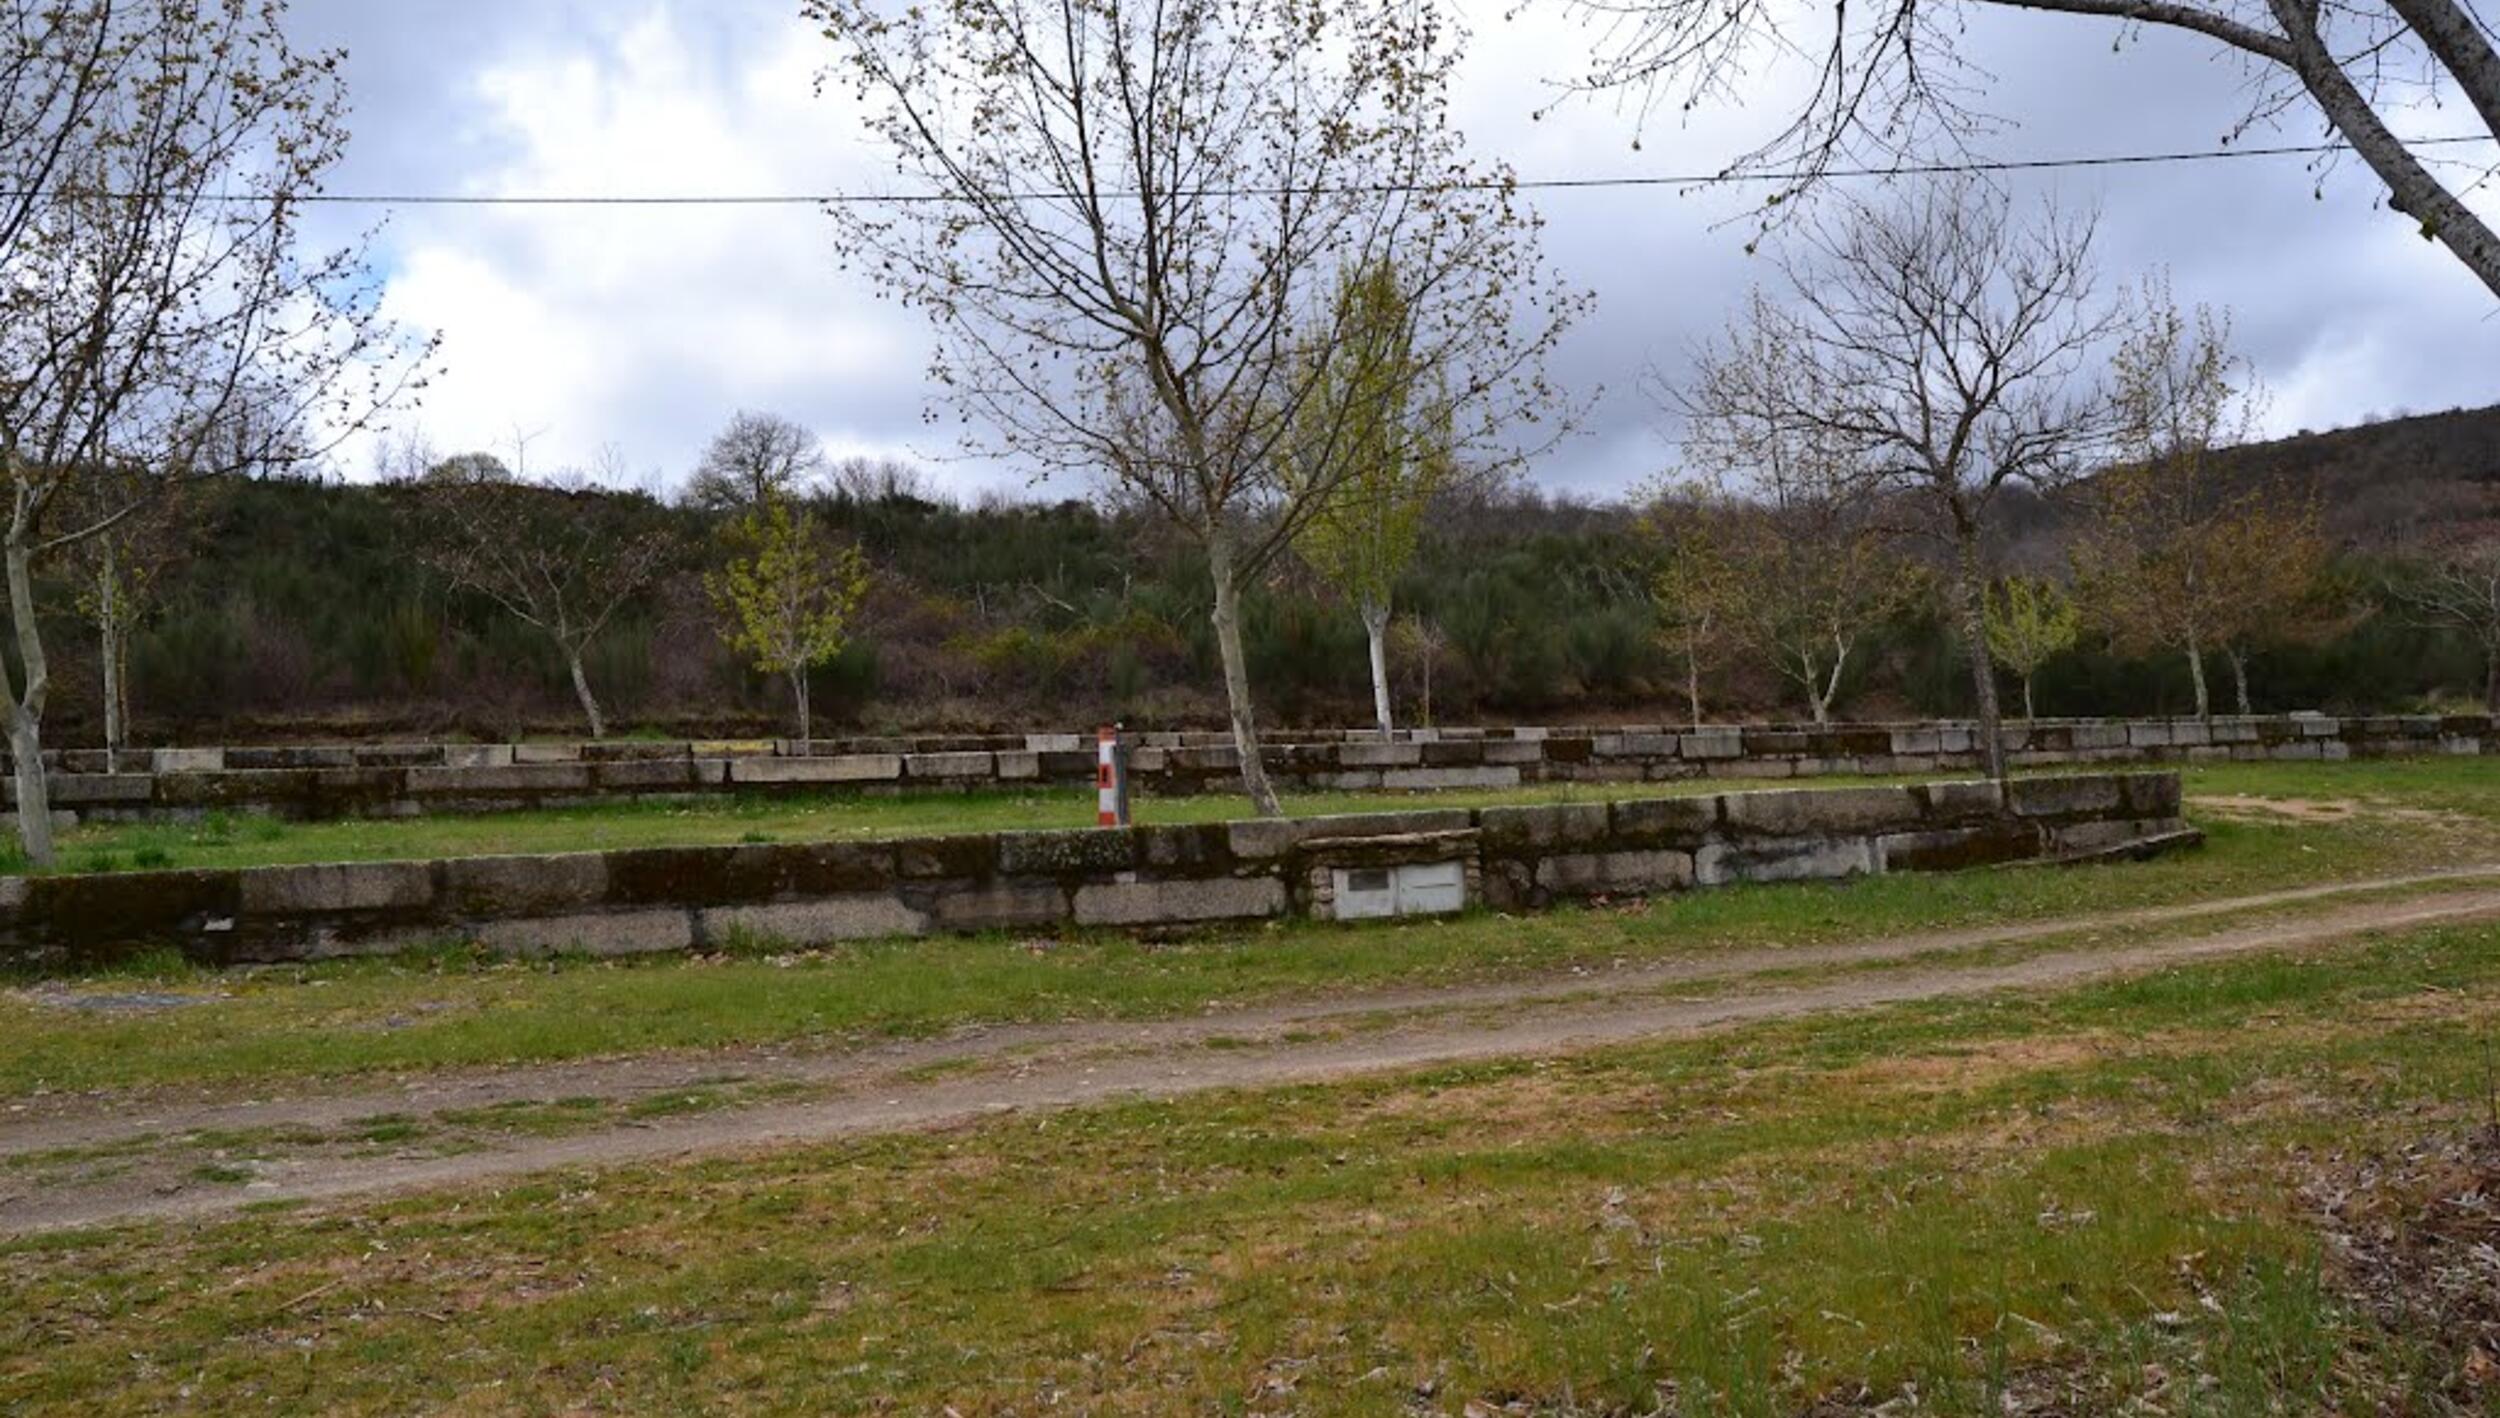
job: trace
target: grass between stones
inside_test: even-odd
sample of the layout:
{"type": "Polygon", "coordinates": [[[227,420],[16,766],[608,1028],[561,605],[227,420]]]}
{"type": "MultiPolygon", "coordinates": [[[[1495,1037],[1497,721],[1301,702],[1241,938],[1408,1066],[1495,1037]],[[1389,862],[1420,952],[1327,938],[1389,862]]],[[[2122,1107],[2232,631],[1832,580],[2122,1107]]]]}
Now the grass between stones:
{"type": "Polygon", "coordinates": [[[498,961],[459,947],[403,959],[203,974],[167,960],[112,976],[0,992],[0,1095],[162,1085],[232,1085],[265,1080],[756,1045],[923,1036],[970,1024],[1149,1017],[1300,994],[1464,981],[2041,919],[2226,896],[2459,863],[2500,861],[2500,763],[2473,762],[2233,767],[2194,772],[2192,791],[2304,801],[2335,799],[2387,805],[2335,821],[2216,820],[2206,851],[2146,865],[2072,871],[2038,869],[1877,878],[1840,885],[1748,887],[1516,918],[1485,914],[1444,922],[1356,929],[1308,923],[1207,931],[1160,942],[1102,933],[1062,939],[946,938],[861,944],[785,953],[768,941],[751,954],[703,959],[498,961]],[[163,1009],[96,1008],[139,990],[163,1009]]]}
{"type": "MultiPolygon", "coordinates": [[[[731,796],[483,814],[295,823],[252,814],[218,814],[194,823],[105,823],[81,827],[61,840],[64,869],[81,873],[616,850],[632,848],[869,839],[1095,826],[1097,804],[1090,788],[902,795],[823,793],[779,797],[731,796]]],[[[1605,801],[1612,797],[1679,795],[1727,790],[1725,782],[1695,780],[1651,785],[1550,784],[1513,789],[1405,794],[1324,793],[1290,795],[1285,805],[1297,817],[1420,807],[1451,808],[1605,801]]],[[[1139,799],[1136,818],[1147,825],[1229,821],[1249,814],[1238,795],[1139,799]]],[[[1834,786],[1916,779],[1851,778],[1813,781],[1834,786]]]]}
{"type": "MultiPolygon", "coordinates": [[[[784,797],[732,796],[488,814],[295,823],[251,814],[217,814],[192,823],[94,824],[63,835],[63,870],[75,872],[234,868],[291,864],[595,851],[650,847],[848,840],[1094,826],[1096,805],[1090,788],[897,796],[831,793],[784,797]]],[[[1621,798],[1931,781],[1933,774],[1891,778],[1841,777],[1773,781],[1710,779],[1634,784],[1537,784],[1514,789],[1397,794],[1323,793],[1288,795],[1285,806],[1297,817],[1417,808],[1456,808],[1601,802],[1621,798]]],[[[1136,817],[1144,824],[1189,824],[1237,819],[1248,814],[1238,795],[1139,799],[1136,817]]],[[[2354,782],[2389,783],[2400,793],[2421,790],[2417,765],[2353,765],[2354,782]]],[[[2272,783],[2301,772],[2295,767],[2258,766],[2250,770],[2216,769],[2217,781],[2272,783]]],[[[2452,766],[2482,788],[2500,787],[2500,765],[2465,759],[2452,766]]]]}
{"type": "Polygon", "coordinates": [[[0,1409],[28,1412],[285,1410],[982,1412],[1786,1412],[1855,1410],[1916,1393],[1918,1411],[2200,1412],[2426,1411],[2459,1369],[2438,1335],[2388,1330],[2353,1301],[2304,1197],[2358,1155],[2472,1127],[2491,1105],[2490,1034],[2500,1018],[2500,930],[2455,928],[2303,955],[2237,960],[2056,994],[1938,1002],[1576,1057],[1003,1121],[973,1129],[677,1165],[574,1174],[322,1213],[76,1234],[0,1247],[0,1409]]]}

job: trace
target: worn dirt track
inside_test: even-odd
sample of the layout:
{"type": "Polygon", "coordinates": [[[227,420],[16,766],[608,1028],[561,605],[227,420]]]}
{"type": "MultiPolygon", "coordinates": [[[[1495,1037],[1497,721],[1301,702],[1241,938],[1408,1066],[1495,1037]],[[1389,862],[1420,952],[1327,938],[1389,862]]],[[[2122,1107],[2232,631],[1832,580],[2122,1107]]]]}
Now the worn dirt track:
{"type": "Polygon", "coordinates": [[[744,1051],[437,1075],[312,1097],[239,1103],[122,1099],[55,1100],[48,1115],[0,1124],[0,1157],[209,1128],[334,1125],[358,1118],[581,1096],[629,1100],[725,1075],[821,1085],[819,1096],[536,1138],[454,1155],[307,1158],[246,1189],[111,1184],[23,1189],[0,1175],[0,1236],[121,1222],[202,1217],[274,1201],[312,1202],[474,1183],[559,1168],[633,1163],[964,1124],[999,1114],[1221,1089],[1326,1081],[1372,1073],[1484,1059],[1543,1056],[1644,1039],[1686,1036],[1742,1023],[1999,991],[2056,987],[2234,955],[2323,947],[2364,934],[2500,918],[2498,867],[2333,885],[2177,906],[1836,945],[1741,952],[1543,979],[1365,994],[1146,1022],[1003,1027],[954,1038],[841,1053],[744,1051]],[[2010,961],[1953,960],[1992,947],[2110,931],[2144,939],[2054,946],[2010,961]],[[1675,999],[1677,985],[1730,985],[1771,971],[1887,967],[1675,999]],[[2205,919],[2314,902],[2320,909],[2183,935],[2176,929],[2205,919]],[[2429,887],[2432,895],[2334,902],[2361,892],[2429,887]],[[932,1064],[970,1071],[930,1078],[932,1064]]]}

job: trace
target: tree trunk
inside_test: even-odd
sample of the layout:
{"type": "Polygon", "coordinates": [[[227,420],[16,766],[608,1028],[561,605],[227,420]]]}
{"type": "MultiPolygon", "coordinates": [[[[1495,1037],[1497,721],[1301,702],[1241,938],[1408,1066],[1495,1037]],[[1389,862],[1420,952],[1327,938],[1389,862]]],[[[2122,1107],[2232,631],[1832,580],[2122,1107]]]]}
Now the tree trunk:
{"type": "Polygon", "coordinates": [[[2247,668],[2247,653],[2241,646],[2226,647],[2226,654],[2233,673],[2237,713],[2242,716],[2253,716],[2253,710],[2247,668]]]}
{"type": "Polygon", "coordinates": [[[105,760],[109,772],[120,772],[127,731],[123,718],[124,699],[122,687],[123,664],[120,582],[117,545],[109,535],[100,539],[98,564],[94,587],[102,681],[105,760]]]}
{"type": "Polygon", "coordinates": [[[1704,727],[1704,717],[1700,690],[1699,637],[1698,632],[1688,632],[1686,639],[1687,691],[1693,728],[1698,731],[1704,727]]]}
{"type": "Polygon", "coordinates": [[[121,772],[127,730],[123,715],[123,650],[118,618],[108,600],[99,616],[99,655],[101,664],[104,741],[108,771],[121,772]]]}
{"type": "Polygon", "coordinates": [[[1835,635],[1835,658],[1818,707],[1818,722],[1829,723],[1831,706],[1836,702],[1850,654],[1850,644],[1845,640],[1835,635]]]}
{"type": "Polygon", "coordinates": [[[791,671],[790,678],[794,693],[798,732],[797,739],[800,753],[805,756],[812,753],[812,715],[807,669],[803,666],[791,671]]]}
{"type": "Polygon", "coordinates": [[[580,705],[587,719],[593,740],[605,739],[606,734],[605,720],[588,682],[581,650],[567,646],[566,655],[572,684],[580,705]]]}
{"type": "Polygon", "coordinates": [[[1388,605],[1367,603],[1360,608],[1368,639],[1376,721],[1384,742],[1393,734],[1393,712],[1386,644],[1390,614],[1388,605]]]}
{"type": "Polygon", "coordinates": [[[40,723],[48,700],[48,665],[35,608],[32,573],[32,552],[13,530],[3,555],[12,622],[25,678],[24,693],[6,698],[6,731],[14,763],[20,838],[30,866],[49,869],[57,864],[49,804],[48,779],[41,755],[40,723]]]}
{"type": "Polygon", "coordinates": [[[1987,773],[1992,781],[2003,782],[2007,776],[2001,714],[1992,658],[1987,646],[1985,614],[1985,578],[1981,567],[1977,528],[1956,522],[1956,568],[1954,595],[1974,690],[1980,745],[1987,773]]]}
{"type": "Polygon", "coordinates": [[[2037,717],[2035,705],[2034,690],[2035,675],[2027,673],[2022,678],[2024,709],[2026,722],[2036,721],[2037,717]]]}
{"type": "Polygon", "coordinates": [[[2191,673],[2196,717],[2202,720],[2210,720],[2211,716],[2209,686],[2204,663],[2201,644],[2192,635],[2185,650],[2191,673]]]}
{"type": "Polygon", "coordinates": [[[1282,817],[1283,808],[1265,770],[1239,625],[1239,589],[1234,576],[1232,548],[1220,530],[1208,540],[1210,574],[1213,581],[1213,621],[1223,673],[1230,723],[1245,792],[1256,812],[1263,817],[1282,817]]]}
{"type": "Polygon", "coordinates": [[[20,708],[12,708],[7,715],[7,738],[13,759],[20,841],[29,865],[48,868],[57,862],[49,804],[47,776],[42,763],[39,724],[20,708]]]}
{"type": "Polygon", "coordinates": [[[2500,646],[2487,651],[2486,688],[2485,702],[2487,714],[2500,718],[2500,646]]]}

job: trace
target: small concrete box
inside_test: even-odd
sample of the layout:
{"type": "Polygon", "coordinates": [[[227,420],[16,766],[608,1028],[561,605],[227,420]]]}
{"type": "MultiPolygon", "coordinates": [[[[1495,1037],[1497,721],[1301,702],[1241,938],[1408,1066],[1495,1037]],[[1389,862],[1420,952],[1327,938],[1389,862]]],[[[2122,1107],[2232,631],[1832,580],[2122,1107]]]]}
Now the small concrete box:
{"type": "Polygon", "coordinates": [[[1339,867],[1334,869],[1334,914],[1338,920],[1359,920],[1461,913],[1468,904],[1465,865],[1454,860],[1378,867],[1339,867]]]}

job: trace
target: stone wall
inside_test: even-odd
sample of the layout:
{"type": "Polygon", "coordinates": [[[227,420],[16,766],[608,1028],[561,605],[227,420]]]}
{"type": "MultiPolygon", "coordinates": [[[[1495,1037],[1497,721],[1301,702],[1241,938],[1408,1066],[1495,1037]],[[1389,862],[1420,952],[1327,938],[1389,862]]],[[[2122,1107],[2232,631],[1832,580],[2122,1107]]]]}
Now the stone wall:
{"type": "MultiPolygon", "coordinates": [[[[819,740],[803,755],[792,743],[756,742],[164,749],[131,756],[130,771],[104,773],[101,753],[64,752],[52,790],[55,810],[99,820],[193,816],[212,811],[257,811],[304,819],[494,811],[625,799],[837,791],[908,792],[1092,786],[1096,752],[1086,735],[1034,735],[1009,739],[819,740]]],[[[1966,772],[1981,768],[1973,727],[1963,722],[1822,727],[1459,729],[1405,733],[1388,742],[1369,734],[1299,735],[1269,747],[1271,769],[1286,789],[1419,791],[1561,782],[1620,784],[1712,777],[1769,779],[1966,772]]],[[[2488,717],[2286,717],[2039,722],[2008,727],[2013,766],[2475,755],[2500,742],[2488,717]]],[[[1136,787],[1152,796],[1238,790],[1237,757],[1222,734],[1137,734],[1131,759],[1136,787]]],[[[14,806],[13,783],[0,801],[14,806]]]]}
{"type": "Polygon", "coordinates": [[[1166,927],[1279,918],[1438,913],[1475,904],[1515,910],[1594,895],[1633,895],[1742,881],[1796,880],[2155,850],[2186,838],[2177,773],[2021,779],[2002,789],[1988,783],[1777,791],[1474,810],[1430,810],[1293,820],[812,844],[650,849],[593,854],[0,879],[0,956],[44,968],[92,968],[139,949],[173,947],[204,963],[276,962],[376,953],[460,940],[514,952],[572,949],[619,954],[721,947],[747,939],[808,943],[956,931],[1166,927]]]}

